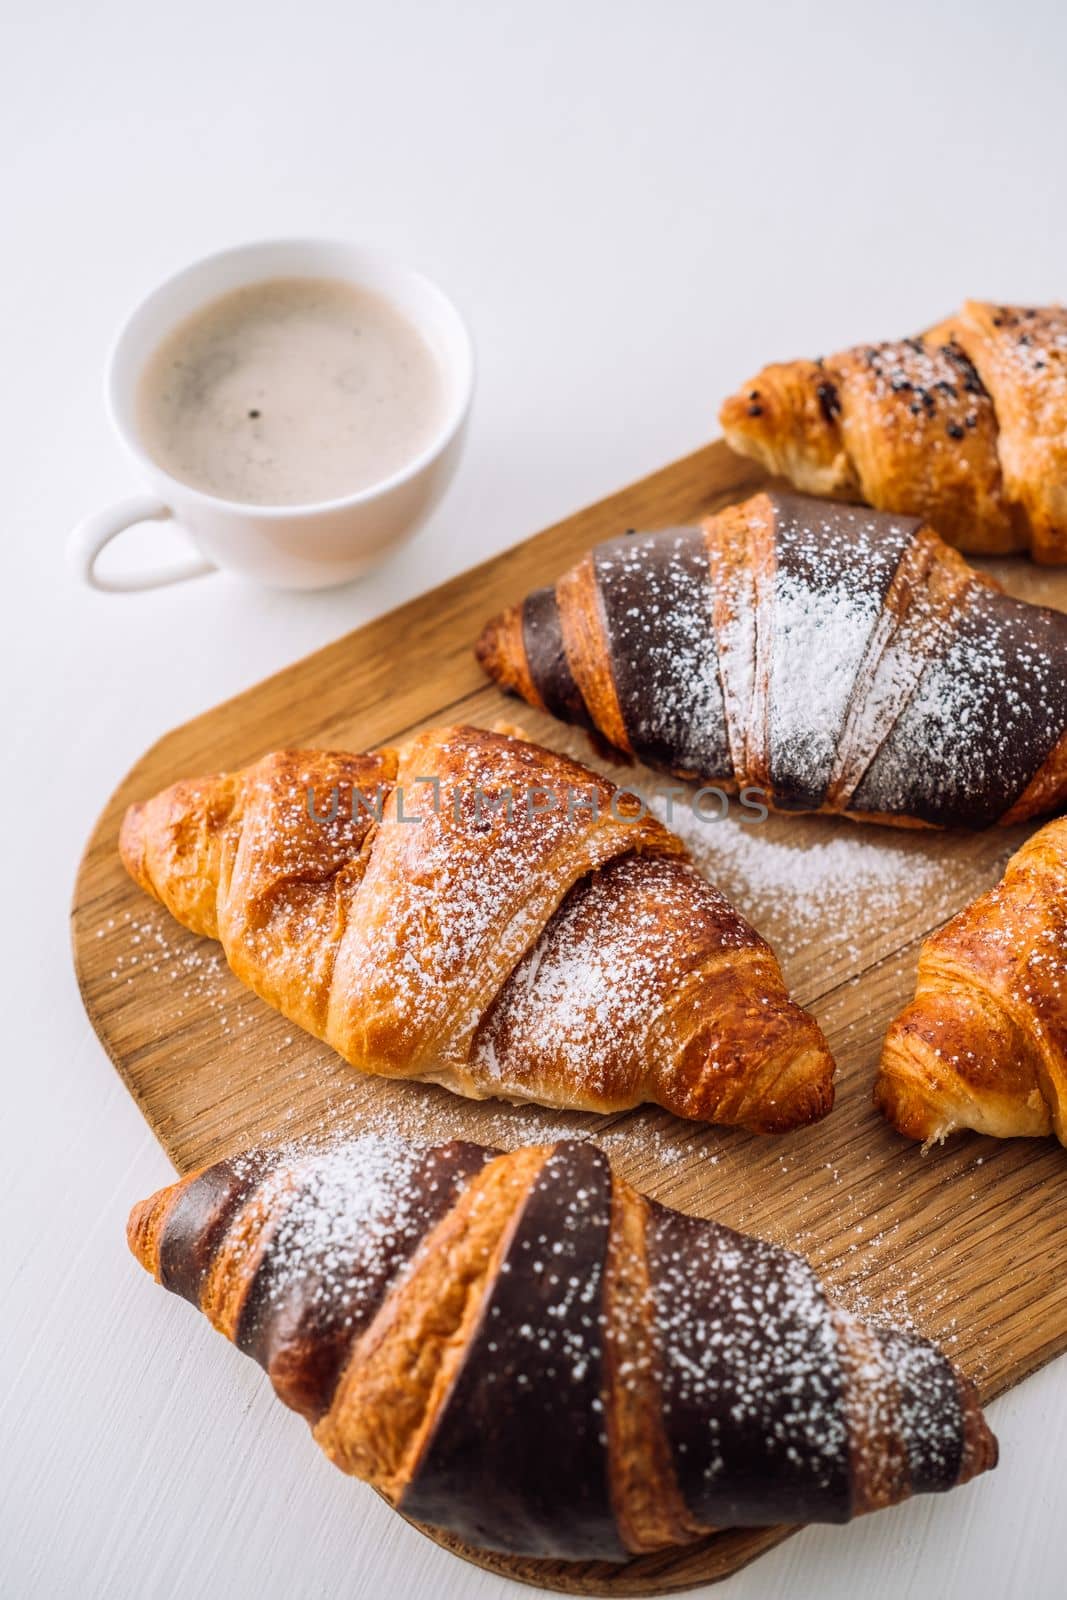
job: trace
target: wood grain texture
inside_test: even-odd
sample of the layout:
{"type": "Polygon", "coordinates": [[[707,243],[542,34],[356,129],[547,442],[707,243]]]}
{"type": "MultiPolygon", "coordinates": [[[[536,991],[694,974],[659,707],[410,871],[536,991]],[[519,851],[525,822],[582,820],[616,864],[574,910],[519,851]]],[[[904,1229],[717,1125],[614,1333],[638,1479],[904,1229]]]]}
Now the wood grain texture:
{"type": "MultiPolygon", "coordinates": [[[[587,756],[584,739],[484,684],[470,651],[484,619],[534,586],[552,579],[594,543],[627,529],[675,525],[752,491],[763,475],[716,444],[685,458],[346,637],[165,736],[148,751],[115,792],[87,844],[71,911],[75,962],[85,1007],[110,1057],[179,1170],[190,1169],[254,1142],[292,1136],[323,1125],[387,1127],[418,1138],[464,1137],[508,1146],[561,1134],[599,1138],[627,1178],[659,1199],[802,1249],[846,1304],[903,1317],[944,1345],[989,1399],[1067,1348],[1067,1243],[1058,1219],[1067,1201],[1067,1158],[1057,1144],[960,1139],[926,1155],[893,1134],[872,1109],[871,1086],[884,1027],[911,995],[920,938],[995,879],[1026,830],[913,836],[824,819],[776,816],[760,827],[759,843],[785,861],[856,839],[900,874],[900,895],[871,894],[871,879],[860,874],[846,929],[839,896],[820,918],[797,919],[760,872],[746,887],[721,879],[746,915],[776,944],[795,996],[818,1014],[839,1064],[838,1106],[825,1123],[779,1141],[687,1124],[653,1108],[607,1119],[461,1100],[433,1087],[365,1079],[240,987],[214,946],[185,933],[136,889],[119,864],[115,842],[124,807],[183,776],[240,765],[286,743],[365,749],[437,720],[507,721],[550,744],[587,756]]],[[[678,1591],[727,1575],[788,1535],[789,1529],[724,1532],[687,1549],[641,1558],[619,1568],[487,1557],[434,1534],[448,1549],[505,1576],[569,1593],[650,1594],[678,1591]]],[[[988,565],[1015,594],[1067,608],[1067,578],[1008,561],[988,565]]],[[[663,785],[637,768],[633,782],[663,785]]]]}

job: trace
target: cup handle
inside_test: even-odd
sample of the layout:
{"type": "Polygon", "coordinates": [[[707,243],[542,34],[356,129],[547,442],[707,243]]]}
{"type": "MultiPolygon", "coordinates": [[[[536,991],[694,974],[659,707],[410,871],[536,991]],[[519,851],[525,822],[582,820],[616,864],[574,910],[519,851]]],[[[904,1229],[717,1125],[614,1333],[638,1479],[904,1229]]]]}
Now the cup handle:
{"type": "Polygon", "coordinates": [[[90,587],[106,592],[134,592],[150,590],[208,574],[216,570],[213,564],[197,556],[167,564],[137,575],[102,578],[95,571],[96,560],[107,544],[129,528],[141,522],[170,520],[172,513],[163,502],[153,497],[144,495],[130,497],[85,518],[75,526],[68,538],[67,555],[69,563],[90,587]]]}

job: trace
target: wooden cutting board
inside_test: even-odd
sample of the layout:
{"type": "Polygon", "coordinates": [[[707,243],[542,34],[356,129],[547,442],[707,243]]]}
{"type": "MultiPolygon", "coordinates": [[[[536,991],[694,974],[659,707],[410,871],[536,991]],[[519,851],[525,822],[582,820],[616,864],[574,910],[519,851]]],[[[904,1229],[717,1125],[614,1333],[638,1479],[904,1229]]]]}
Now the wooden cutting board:
{"type": "MultiPolygon", "coordinates": [[[[685,1123],[652,1109],[605,1118],[465,1101],[433,1087],[365,1079],[240,987],[213,946],[182,931],[127,878],[116,851],[124,807],[179,778],[241,765],[285,744],[366,749],[436,721],[510,722],[550,745],[587,755],[584,737],[501,695],[483,680],[470,650],[486,618],[556,576],[595,543],[628,529],[678,525],[753,491],[764,480],[759,470],[715,443],[518,545],[162,737],[123,780],[92,833],[77,876],[72,915],[75,965],[87,1013],[113,1062],[180,1172],[254,1143],[297,1135],[324,1125],[387,1128],[424,1140],[461,1137],[506,1147],[563,1135],[598,1139],[628,1179],[663,1201],[802,1249],[846,1305],[914,1326],[942,1343],[989,1400],[1067,1347],[1067,1155],[1054,1141],[1002,1143],[966,1136],[927,1154],[895,1135],[871,1108],[871,1088],[883,1030],[912,993],[918,941],[997,877],[1026,830],[944,835],[874,828],[817,818],[777,817],[746,831],[735,821],[687,828],[702,863],[776,948],[795,996],[819,1016],[839,1065],[837,1107],[821,1125],[776,1141],[685,1123]]],[[[514,1579],[569,1593],[659,1595],[722,1578],[787,1536],[789,1529],[722,1532],[684,1550],[637,1559],[624,1566],[558,1563],[481,1554],[433,1532],[455,1554],[514,1579]]],[[[1012,593],[1067,609],[1067,578],[1016,559],[991,565],[1012,593]]],[[[941,1504],[939,1516],[962,1515],[962,1489],[941,1504]]],[[[662,790],[664,781],[638,770],[624,780],[662,790]]]]}

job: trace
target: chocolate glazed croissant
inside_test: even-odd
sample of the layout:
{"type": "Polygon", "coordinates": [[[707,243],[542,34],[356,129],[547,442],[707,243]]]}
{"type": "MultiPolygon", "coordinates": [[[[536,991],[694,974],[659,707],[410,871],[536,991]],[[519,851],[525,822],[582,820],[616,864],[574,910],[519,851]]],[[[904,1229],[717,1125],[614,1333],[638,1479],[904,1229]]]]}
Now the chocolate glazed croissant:
{"type": "Polygon", "coordinates": [[[1047,823],[1010,860],[1000,883],[968,906],[922,944],[915,1001],[892,1024],[885,1041],[875,1093],[876,1103],[899,1132],[927,1142],[964,1127],[998,1137],[1055,1135],[1067,1146],[1067,819],[1047,823]]]}
{"type": "Polygon", "coordinates": [[[255,992],[365,1072],[436,1082],[459,1093],[603,1112],[655,1101],[681,1116],[778,1133],[817,1119],[831,1108],[833,1061],[816,1022],[791,1002],[772,951],[689,863],[680,841],[629,797],[589,770],[526,741],[468,726],[423,732],[402,750],[366,755],[282,751],[243,771],[181,783],[128,812],[119,839],[123,860],[135,880],[194,932],[220,940],[233,971],[255,992]]]}
{"type": "Polygon", "coordinates": [[[961,312],[919,338],[857,347],[817,361],[800,360],[768,366],[725,402],[719,416],[728,444],[809,493],[867,502],[883,510],[926,517],[946,541],[969,552],[991,554],[1030,548],[1036,561],[1052,564],[1067,562],[1067,307],[1023,308],[967,301],[961,312]]]}
{"type": "Polygon", "coordinates": [[[309,1153],[247,1156],[194,1173],[133,1208],[128,1230],[132,1252],[161,1283],[201,1307],[217,1329],[265,1367],[280,1398],[307,1418],[320,1445],[338,1466],[371,1484],[405,1514],[485,1549],[532,1556],[618,1561],[729,1526],[844,1520],[922,1492],[948,1489],[995,1465],[997,1450],[970,1385],[926,1340],[863,1323],[828,1303],[810,1266],[793,1253],[647,1200],[616,1175],[594,1145],[572,1141],[500,1154],[462,1142],[419,1153],[394,1141],[365,1137],[309,1153]]]}
{"type": "Polygon", "coordinates": [[[476,648],[481,665],[499,683],[541,709],[591,730],[619,750],[676,775],[740,789],[756,786],[780,809],[833,812],[886,823],[978,826],[1025,819],[1067,805],[1067,616],[1009,598],[918,521],[779,493],[761,493],[706,520],[702,527],[620,538],[600,545],[569,573],[488,623],[476,648]]]}

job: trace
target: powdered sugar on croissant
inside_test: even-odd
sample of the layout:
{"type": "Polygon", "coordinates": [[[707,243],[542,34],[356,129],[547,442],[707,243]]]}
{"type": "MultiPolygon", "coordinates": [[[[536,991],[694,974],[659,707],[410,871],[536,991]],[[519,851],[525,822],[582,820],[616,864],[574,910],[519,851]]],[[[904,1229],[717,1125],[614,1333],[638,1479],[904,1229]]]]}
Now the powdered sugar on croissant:
{"type": "Polygon", "coordinates": [[[683,1116],[775,1133],[816,1120],[832,1106],[832,1059],[816,1022],[790,1000],[772,950],[691,866],[678,839],[606,780],[574,762],[521,740],[475,728],[454,726],[420,734],[401,750],[366,756],[311,751],[281,752],[239,772],[178,784],[127,813],[120,840],[124,862],[135,879],[191,930],[220,940],[233,971],[262,997],[367,1073],[437,1082],[461,1094],[604,1112],[654,1101],[683,1116]]]}
{"type": "Polygon", "coordinates": [[[307,1418],[321,1447],[340,1468],[371,1483],[405,1514],[483,1548],[544,1557],[611,1560],[690,1541],[717,1527],[846,1520],[921,1492],[946,1490],[995,1465],[996,1447],[971,1386],[928,1340],[862,1322],[830,1303],[808,1263],[790,1251],[647,1200],[618,1176],[595,1145],[575,1141],[503,1154],[458,1141],[426,1152],[368,1136],[324,1148],[253,1152],[193,1174],[134,1207],[129,1226],[130,1247],[147,1271],[205,1312],[220,1331],[265,1367],[280,1398],[307,1418]]]}
{"type": "Polygon", "coordinates": [[[488,623],[475,650],[490,676],[539,708],[594,731],[622,751],[677,775],[740,790],[755,787],[778,808],[843,813],[858,819],[904,824],[985,826],[1039,815],[1067,805],[1067,616],[1008,597],[917,519],[770,491],[727,508],[697,527],[623,536],[600,544],[552,586],[536,590],[488,623]]]}

